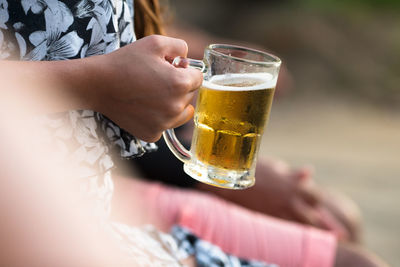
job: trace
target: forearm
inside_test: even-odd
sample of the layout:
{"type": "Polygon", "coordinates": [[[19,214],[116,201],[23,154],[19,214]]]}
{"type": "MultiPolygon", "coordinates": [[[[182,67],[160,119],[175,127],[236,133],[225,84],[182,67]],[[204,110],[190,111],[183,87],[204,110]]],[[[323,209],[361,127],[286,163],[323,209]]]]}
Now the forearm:
{"type": "Polygon", "coordinates": [[[18,102],[25,101],[33,108],[34,112],[41,113],[47,113],[63,111],[74,109],[89,109],[93,107],[93,103],[91,95],[93,86],[95,86],[95,77],[94,64],[93,60],[85,59],[61,61],[32,61],[28,62],[16,61],[0,61],[0,78],[1,82],[0,91],[1,96],[6,96],[18,102]]]}
{"type": "Polygon", "coordinates": [[[190,68],[176,68],[170,64],[169,59],[179,56],[187,57],[187,44],[182,40],[159,36],[149,36],[106,55],[95,56],[83,59],[64,61],[42,62],[22,62],[0,61],[0,78],[3,85],[0,90],[1,98],[19,103],[24,102],[31,105],[29,113],[36,112],[40,113],[63,111],[74,109],[88,109],[100,112],[108,117],[120,126],[138,138],[150,142],[158,140],[165,129],[174,128],[188,121],[193,115],[194,109],[191,103],[195,90],[200,87],[202,80],[202,74],[198,70],[190,68]]]}

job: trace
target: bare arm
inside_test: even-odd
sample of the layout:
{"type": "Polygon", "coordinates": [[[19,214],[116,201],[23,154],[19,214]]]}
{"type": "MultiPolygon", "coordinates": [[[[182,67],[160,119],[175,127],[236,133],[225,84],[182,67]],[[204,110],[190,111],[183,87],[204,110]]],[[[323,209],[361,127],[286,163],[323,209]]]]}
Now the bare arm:
{"type": "Polygon", "coordinates": [[[187,45],[183,40],[159,36],[149,36],[107,55],[96,56],[84,59],[65,61],[41,62],[22,62],[0,61],[0,78],[3,84],[0,90],[1,94],[13,92],[15,101],[22,95],[32,103],[36,112],[50,112],[63,111],[71,109],[91,109],[102,113],[136,136],[146,141],[153,141],[158,140],[163,130],[183,124],[193,116],[193,108],[190,103],[195,91],[201,84],[202,76],[199,71],[191,69],[175,68],[170,63],[175,56],[187,56],[187,45]]]}
{"type": "Polygon", "coordinates": [[[22,96],[27,100],[32,103],[33,111],[39,113],[46,113],[70,110],[71,109],[78,109],[89,108],[93,105],[90,101],[90,80],[93,75],[90,70],[90,60],[52,61],[6,61],[4,60],[0,62],[0,80],[2,81],[1,94],[13,95],[15,99],[22,96]]]}

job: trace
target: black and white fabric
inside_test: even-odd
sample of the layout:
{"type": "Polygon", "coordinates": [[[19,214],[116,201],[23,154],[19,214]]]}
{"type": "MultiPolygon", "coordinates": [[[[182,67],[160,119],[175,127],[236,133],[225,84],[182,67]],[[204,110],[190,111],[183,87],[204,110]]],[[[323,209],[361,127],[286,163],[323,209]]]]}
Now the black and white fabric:
{"type": "Polygon", "coordinates": [[[178,244],[178,250],[181,257],[194,256],[196,260],[196,266],[201,267],[279,267],[274,264],[267,264],[259,261],[242,259],[230,254],[225,253],[218,247],[208,242],[198,238],[197,236],[193,234],[190,230],[180,226],[174,226],[172,229],[171,234],[174,238],[178,244]]]}

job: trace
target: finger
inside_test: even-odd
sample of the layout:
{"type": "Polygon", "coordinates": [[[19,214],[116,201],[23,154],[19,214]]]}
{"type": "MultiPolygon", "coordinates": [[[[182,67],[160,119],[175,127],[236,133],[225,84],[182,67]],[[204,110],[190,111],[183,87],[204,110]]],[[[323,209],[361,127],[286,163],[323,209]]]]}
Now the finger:
{"type": "Polygon", "coordinates": [[[187,56],[188,50],[188,46],[186,42],[184,40],[175,38],[167,37],[162,37],[165,38],[162,43],[162,47],[164,55],[163,54],[164,57],[167,61],[172,59],[178,56],[185,57],[187,56]]]}
{"type": "Polygon", "coordinates": [[[315,206],[319,204],[321,201],[321,199],[317,191],[317,188],[311,183],[308,181],[312,179],[310,178],[304,178],[304,175],[308,175],[308,173],[306,169],[302,168],[303,169],[288,172],[287,177],[289,181],[292,188],[294,194],[299,198],[306,203],[311,206],[315,206]]]}
{"type": "Polygon", "coordinates": [[[315,171],[314,167],[310,165],[311,166],[306,166],[302,167],[295,171],[295,175],[294,173],[295,178],[297,178],[299,182],[303,182],[308,181],[313,178],[312,177],[315,172],[315,171]]]}
{"type": "Polygon", "coordinates": [[[324,191],[324,196],[322,200],[325,209],[327,209],[332,216],[344,226],[348,234],[349,240],[353,242],[360,242],[361,226],[361,213],[358,207],[353,200],[344,195],[334,191],[324,191]]]}
{"type": "Polygon", "coordinates": [[[176,71],[180,72],[188,79],[187,84],[188,88],[188,92],[193,92],[200,88],[201,84],[202,86],[203,78],[203,74],[198,70],[194,68],[189,67],[187,68],[177,68],[176,71]]]}
{"type": "Polygon", "coordinates": [[[311,207],[301,200],[296,199],[292,201],[292,209],[294,218],[298,221],[302,223],[314,226],[323,229],[330,230],[328,226],[324,223],[321,217],[321,216],[314,207],[311,207]]]}
{"type": "Polygon", "coordinates": [[[311,166],[306,166],[308,167],[303,167],[297,170],[292,174],[294,179],[297,181],[297,189],[298,193],[303,200],[307,203],[312,206],[314,206],[320,203],[322,199],[321,195],[317,186],[314,184],[311,176],[315,169],[311,166]]]}
{"type": "Polygon", "coordinates": [[[297,189],[299,195],[307,204],[311,206],[315,206],[321,203],[322,201],[321,191],[320,193],[319,190],[316,186],[300,185],[297,189]]]}
{"type": "Polygon", "coordinates": [[[340,240],[347,240],[349,237],[349,232],[340,220],[339,220],[327,209],[323,207],[319,207],[317,211],[319,213],[323,223],[325,224],[327,228],[333,232],[340,240]]]}
{"type": "Polygon", "coordinates": [[[172,123],[172,124],[171,128],[175,128],[184,124],[190,120],[193,117],[194,113],[194,107],[190,104],[188,104],[184,110],[172,123]]]}
{"type": "Polygon", "coordinates": [[[167,56],[165,58],[169,63],[175,67],[180,68],[185,68],[189,67],[190,63],[190,59],[179,56],[174,58],[167,56]]]}
{"type": "Polygon", "coordinates": [[[196,95],[196,92],[189,92],[185,97],[185,102],[189,104],[186,105],[192,104],[193,106],[193,101],[196,95]]]}

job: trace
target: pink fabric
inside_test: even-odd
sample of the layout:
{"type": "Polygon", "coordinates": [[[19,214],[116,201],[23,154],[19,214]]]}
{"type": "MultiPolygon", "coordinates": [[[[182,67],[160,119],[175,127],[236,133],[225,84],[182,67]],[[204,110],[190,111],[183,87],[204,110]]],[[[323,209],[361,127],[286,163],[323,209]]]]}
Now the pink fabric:
{"type": "Polygon", "coordinates": [[[191,190],[176,189],[156,184],[147,184],[146,189],[141,191],[146,199],[145,203],[149,203],[149,208],[156,213],[170,226],[177,224],[189,228],[198,236],[217,245],[226,252],[245,258],[254,259],[277,264],[282,267],[329,267],[333,266],[336,248],[336,239],[333,234],[310,227],[300,225],[271,217],[258,213],[250,211],[211,195],[191,190]]]}

